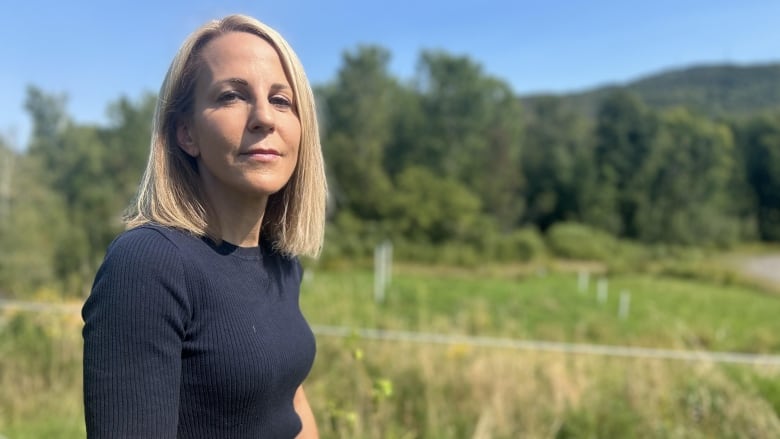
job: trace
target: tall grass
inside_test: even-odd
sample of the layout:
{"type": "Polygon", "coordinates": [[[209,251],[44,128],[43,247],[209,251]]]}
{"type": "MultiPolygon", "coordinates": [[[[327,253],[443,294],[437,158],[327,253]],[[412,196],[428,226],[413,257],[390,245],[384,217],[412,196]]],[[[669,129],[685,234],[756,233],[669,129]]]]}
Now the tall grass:
{"type": "Polygon", "coordinates": [[[81,392],[82,385],[81,364],[82,345],[80,332],[81,320],[79,314],[38,313],[6,311],[0,315],[0,433],[8,439],[69,438],[81,438],[85,436],[81,392]]]}
{"type": "MultiPolygon", "coordinates": [[[[317,363],[309,381],[310,397],[321,419],[324,438],[707,438],[780,438],[778,367],[728,366],[667,360],[609,358],[477,348],[464,345],[444,347],[353,339],[320,339],[317,363]],[[377,391],[377,382],[392,384],[392,395],[377,391]]],[[[463,270],[432,275],[421,270],[395,277],[384,304],[372,302],[372,278],[370,272],[317,272],[310,275],[303,288],[302,305],[312,323],[358,327],[368,327],[650,347],[772,353],[780,352],[780,299],[761,290],[716,282],[625,274],[609,278],[607,301],[599,302],[593,278],[586,290],[580,291],[576,274],[519,271],[508,276],[463,270]],[[620,291],[630,292],[632,300],[628,319],[617,316],[620,291]]]]}
{"type": "MultiPolygon", "coordinates": [[[[683,361],[618,358],[473,347],[466,344],[446,346],[319,336],[317,360],[305,386],[324,438],[614,438],[780,438],[780,367],[727,365],[683,361]]],[[[319,324],[653,347],[771,353],[780,352],[780,297],[750,287],[697,280],[625,274],[609,278],[609,298],[599,302],[592,277],[588,290],[580,292],[576,274],[531,270],[505,270],[471,271],[406,267],[394,276],[384,304],[372,301],[373,280],[369,271],[309,271],[302,290],[302,307],[311,324],[319,324]],[[619,293],[631,291],[631,308],[627,320],[617,316],[619,293]]],[[[84,438],[81,392],[81,322],[78,314],[7,312],[0,314],[0,435],[9,438],[84,438]]]]}
{"type": "Polygon", "coordinates": [[[488,349],[463,346],[429,346],[356,340],[320,339],[317,363],[307,383],[307,392],[319,419],[322,438],[706,438],[780,438],[780,423],[777,410],[777,395],[767,399],[762,383],[773,383],[780,379],[778,368],[739,368],[730,373],[728,367],[668,360],[647,360],[488,349]],[[392,383],[392,394],[377,393],[375,382],[379,380],[392,383]]]}

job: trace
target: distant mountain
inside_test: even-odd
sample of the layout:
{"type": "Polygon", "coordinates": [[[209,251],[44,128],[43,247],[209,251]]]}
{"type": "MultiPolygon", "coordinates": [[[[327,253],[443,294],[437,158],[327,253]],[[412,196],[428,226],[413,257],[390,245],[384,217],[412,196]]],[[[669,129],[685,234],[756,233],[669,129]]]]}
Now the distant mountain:
{"type": "MultiPolygon", "coordinates": [[[[667,71],[641,78],[623,85],[616,84],[592,89],[577,93],[560,95],[575,109],[590,114],[594,114],[601,100],[615,88],[625,88],[636,94],[651,108],[665,108],[675,106],[685,106],[696,112],[713,116],[741,116],[764,111],[780,111],[780,63],[760,65],[721,65],[697,66],[667,71]]],[[[527,103],[531,103],[542,95],[528,95],[520,98],[527,103]]]]}

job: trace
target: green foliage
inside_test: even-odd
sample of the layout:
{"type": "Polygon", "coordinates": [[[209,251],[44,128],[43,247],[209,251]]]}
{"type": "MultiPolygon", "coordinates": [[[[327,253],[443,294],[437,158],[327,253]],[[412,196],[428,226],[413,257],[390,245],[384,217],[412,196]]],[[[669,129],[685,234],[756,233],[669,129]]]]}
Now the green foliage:
{"type": "Polygon", "coordinates": [[[10,215],[0,225],[0,243],[14,252],[0,257],[0,289],[8,289],[19,295],[28,295],[47,285],[57,285],[67,295],[82,295],[86,293],[107,245],[122,228],[120,217],[135,191],[148,153],[152,115],[155,98],[148,94],[136,104],[123,97],[109,108],[113,126],[107,128],[76,124],[66,115],[66,97],[48,94],[34,87],[29,87],[26,106],[33,123],[33,133],[27,152],[14,159],[19,165],[11,181],[10,215]]]}
{"type": "Polygon", "coordinates": [[[335,83],[319,90],[321,101],[326,111],[323,121],[326,128],[323,142],[331,183],[337,206],[354,213],[366,220],[375,220],[385,215],[384,204],[392,189],[389,177],[383,166],[388,146],[391,140],[392,125],[398,111],[397,98],[399,87],[387,71],[390,55],[386,50],[376,47],[361,47],[354,53],[345,53],[344,65],[339,72],[335,83]]]}
{"type": "Polygon", "coordinates": [[[662,113],[659,120],[659,127],[650,151],[644,162],[637,170],[639,186],[645,188],[641,196],[636,197],[638,202],[634,220],[638,237],[647,242],[670,242],[691,245],[716,244],[724,246],[737,242],[739,231],[738,223],[731,213],[728,188],[733,176],[735,163],[733,137],[728,127],[692,116],[686,110],[678,109],[662,113]]]}
{"type": "Polygon", "coordinates": [[[534,103],[527,128],[522,160],[522,171],[526,181],[526,219],[544,231],[556,222],[573,220],[580,216],[582,200],[589,188],[587,183],[591,181],[593,171],[589,165],[591,159],[587,141],[587,132],[582,118],[565,106],[561,98],[551,97],[543,97],[534,103]]]}
{"type": "Polygon", "coordinates": [[[750,378],[754,381],[751,383],[756,390],[757,393],[771,405],[776,415],[780,416],[780,381],[761,375],[752,375],[750,378]]]}
{"type": "Polygon", "coordinates": [[[547,243],[552,253],[556,256],[563,258],[586,260],[606,261],[612,257],[618,246],[618,240],[606,232],[583,225],[574,223],[557,223],[547,231],[547,243]]]}
{"type": "Polygon", "coordinates": [[[78,314],[64,315],[17,313],[0,309],[0,356],[3,360],[0,369],[0,435],[16,438],[27,438],[54,437],[67,439],[84,437],[83,409],[81,394],[81,347],[80,332],[81,322],[78,314]]]}
{"type": "Polygon", "coordinates": [[[634,408],[626,404],[621,383],[615,381],[613,377],[602,377],[598,390],[592,398],[588,406],[580,406],[570,409],[564,416],[564,421],[554,437],[558,439],[569,439],[590,437],[597,438],[611,438],[617,437],[629,439],[643,436],[647,426],[642,424],[642,417],[634,408]]]}
{"type": "Polygon", "coordinates": [[[744,173],[746,179],[751,188],[755,203],[752,207],[756,215],[760,237],[765,240],[780,241],[780,115],[776,114],[772,116],[764,115],[758,116],[737,126],[738,143],[742,152],[742,162],[745,168],[744,173]]]}
{"type": "Polygon", "coordinates": [[[645,188],[638,179],[639,171],[650,154],[657,127],[655,115],[649,112],[642,102],[632,94],[619,91],[604,100],[599,108],[595,130],[595,145],[593,155],[593,164],[595,168],[595,185],[592,192],[586,195],[587,203],[585,215],[587,222],[619,236],[634,238],[638,237],[637,213],[645,188]]]}
{"type": "MultiPolygon", "coordinates": [[[[61,146],[61,135],[71,122],[66,112],[67,96],[63,95],[48,94],[36,87],[28,86],[25,107],[33,120],[32,135],[29,146],[30,155],[40,155],[44,169],[56,170],[59,162],[67,152],[61,146]]],[[[44,178],[49,176],[45,173],[44,178]]]]}
{"type": "Polygon", "coordinates": [[[109,126],[101,132],[107,151],[104,157],[105,174],[112,177],[106,179],[111,182],[114,195],[113,213],[121,212],[129,202],[134,196],[148,157],[154,108],[158,97],[151,93],[145,93],[135,101],[123,96],[116,101],[109,104],[107,112],[110,120],[109,126]]]}
{"type": "MultiPolygon", "coordinates": [[[[552,435],[559,437],[738,437],[749,432],[768,439],[780,430],[772,404],[777,373],[769,369],[667,361],[516,352],[508,349],[482,349],[463,344],[439,347],[433,344],[414,345],[397,341],[374,342],[355,336],[342,340],[320,337],[318,358],[306,389],[317,413],[327,413],[320,427],[323,438],[418,437],[471,437],[483,429],[488,437],[507,438],[552,435]],[[392,381],[392,395],[379,405],[374,401],[379,379],[392,381]],[[723,375],[722,370],[737,369],[746,376],[723,375]]],[[[779,329],[775,317],[779,304],[777,298],[752,289],[704,282],[631,275],[610,277],[610,295],[605,304],[597,301],[593,286],[580,293],[575,275],[554,272],[520,278],[489,275],[479,269],[429,272],[416,265],[411,274],[401,266],[395,273],[386,302],[377,305],[370,300],[371,272],[317,272],[302,290],[302,308],[312,323],[409,331],[468,334],[524,339],[539,339],[682,349],[689,348],[734,351],[776,352],[779,329]],[[616,317],[620,290],[632,292],[631,317],[626,321],[616,317]]]]}
{"type": "MultiPolygon", "coordinates": [[[[584,115],[594,115],[603,99],[619,88],[625,89],[638,96],[652,108],[658,110],[681,106],[685,106],[695,112],[713,118],[719,117],[739,118],[765,112],[777,112],[780,108],[780,86],[777,79],[780,74],[780,63],[748,66],[726,65],[698,66],[661,72],[621,85],[611,85],[581,92],[562,96],[567,104],[584,115]]],[[[523,102],[532,103],[540,96],[523,96],[523,102]]]]}
{"type": "MultiPolygon", "coordinates": [[[[390,73],[390,52],[378,46],[363,46],[345,53],[335,80],[316,88],[330,192],[330,215],[323,263],[338,265],[352,259],[369,264],[374,246],[388,238],[397,245],[396,256],[407,260],[470,266],[486,263],[537,260],[547,252],[534,228],[546,234],[558,224],[582,223],[618,238],[617,251],[600,235],[587,232],[576,245],[563,243],[551,233],[555,254],[603,261],[612,272],[627,271],[653,258],[627,241],[653,245],[727,247],[746,239],[780,240],[780,154],[778,114],[754,115],[742,120],[714,119],[698,108],[697,98],[712,92],[679,93],[683,109],[659,103],[666,87],[698,77],[690,87],[705,90],[721,87],[727,103],[738,93],[732,74],[753,74],[759,83],[770,69],[695,70],[658,81],[665,86],[613,88],[599,95],[593,119],[568,97],[544,96],[522,102],[504,81],[489,74],[473,59],[437,51],[422,51],[413,80],[404,83],[390,73]]],[[[67,97],[30,87],[25,105],[34,126],[29,146],[19,153],[1,147],[3,166],[13,162],[13,170],[0,179],[0,245],[10,250],[0,255],[0,291],[23,296],[51,286],[70,295],[85,294],[108,243],[122,228],[121,215],[133,196],[148,154],[151,123],[156,97],[149,93],[134,101],[122,96],[108,106],[109,123],[105,126],[77,123],[67,114],[67,97]]]]}
{"type": "MultiPolygon", "coordinates": [[[[304,285],[302,303],[314,323],[569,341],[772,353],[780,350],[777,297],[755,289],[737,275],[701,260],[702,248],[729,245],[752,236],[780,242],[780,120],[777,114],[754,114],[752,108],[778,109],[776,67],[753,69],[739,79],[735,69],[697,69],[598,92],[588,111],[580,111],[576,97],[538,97],[525,110],[506,82],[492,76],[470,58],[433,51],[422,52],[414,81],[404,84],[389,73],[390,53],[379,47],[361,47],[345,54],[336,80],[317,89],[332,204],[323,259],[306,272],[318,281],[304,285]],[[395,261],[413,263],[419,274],[394,276],[384,304],[368,301],[372,283],[370,272],[315,272],[320,267],[370,267],[374,246],[388,238],[395,244],[395,261]],[[567,263],[590,269],[597,262],[593,276],[609,275],[610,297],[597,303],[591,288],[577,292],[574,276],[533,268],[567,263]],[[618,290],[632,292],[631,319],[616,317],[618,290]],[[514,277],[497,279],[487,274],[497,260],[512,267],[514,277]],[[438,265],[430,270],[455,271],[451,277],[426,276],[420,261],[438,265]],[[740,121],[725,115],[733,110],[750,113],[740,121]],[[663,277],[636,276],[637,270],[663,277]],[[549,257],[588,261],[550,261],[549,257]]],[[[720,375],[714,367],[681,371],[678,365],[597,363],[590,371],[570,357],[554,360],[538,355],[472,352],[470,347],[382,346],[357,338],[321,344],[311,392],[325,438],[506,437],[740,437],[777,437],[778,375],[770,372],[720,375]],[[638,369],[650,383],[631,378],[638,369]]],[[[78,124],[67,115],[67,97],[29,87],[26,105],[34,129],[27,149],[13,152],[0,138],[0,293],[4,297],[79,296],[86,292],[107,244],[121,228],[120,214],[132,198],[147,156],[155,96],[148,94],[135,101],[122,97],[108,106],[109,125],[78,124]]],[[[80,320],[0,314],[0,434],[12,437],[83,437],[80,391],[80,320]]]]}
{"type": "Polygon", "coordinates": [[[60,269],[61,265],[79,259],[79,247],[70,247],[71,254],[61,259],[57,243],[67,239],[71,231],[71,226],[65,213],[66,209],[65,204],[61,197],[42,182],[38,176],[42,173],[39,161],[30,156],[18,155],[0,147],[0,160],[13,163],[2,177],[7,183],[8,194],[2,194],[2,213],[0,217],[0,246],[3,250],[0,254],[0,291],[2,295],[21,297],[47,287],[52,287],[62,290],[66,288],[60,269]]]}
{"type": "Polygon", "coordinates": [[[518,275],[492,274],[481,265],[449,271],[425,270],[417,263],[412,268],[421,268],[419,274],[405,265],[395,268],[385,302],[376,305],[371,299],[373,279],[370,271],[315,272],[313,280],[302,287],[302,307],[313,324],[379,328],[412,331],[445,332],[515,338],[669,348],[693,348],[723,351],[770,353],[780,350],[780,324],[775,317],[780,308],[779,298],[752,287],[705,280],[622,273],[618,275],[593,273],[585,291],[580,290],[577,274],[553,271],[518,275]],[[618,312],[621,291],[631,292],[630,319],[620,319],[618,312]],[[595,284],[601,276],[608,280],[609,294],[604,302],[598,302],[595,284]]]}
{"type": "Polygon", "coordinates": [[[654,108],[667,108],[684,105],[698,112],[715,116],[721,116],[731,114],[742,115],[780,109],[780,85],[776,82],[780,72],[780,64],[744,66],[727,65],[721,66],[704,66],[672,71],[646,78],[631,84],[630,88],[654,108]]]}
{"type": "Polygon", "coordinates": [[[423,167],[409,167],[398,176],[396,184],[397,191],[387,208],[389,217],[393,219],[392,226],[396,234],[420,244],[441,244],[461,239],[467,236],[477,224],[481,211],[481,200],[464,186],[453,179],[441,178],[423,167]]]}
{"type": "MultiPolygon", "coordinates": [[[[462,343],[447,345],[367,340],[356,334],[341,339],[319,334],[317,359],[305,386],[323,438],[394,438],[527,437],[776,437],[780,430],[778,419],[778,371],[746,365],[723,366],[705,363],[532,352],[503,348],[481,348],[462,343]]],[[[428,273],[420,266],[396,270],[386,302],[377,305],[370,300],[372,277],[368,271],[314,271],[302,286],[301,305],[310,323],[443,333],[457,333],[521,339],[537,339],[684,349],[688,348],[775,353],[780,345],[777,315],[780,310],[778,298],[753,289],[694,281],[631,275],[610,277],[610,291],[630,290],[633,296],[630,320],[616,317],[617,297],[612,292],[605,304],[597,301],[592,289],[578,292],[576,275],[554,272],[524,277],[489,275],[479,269],[428,273]]],[[[75,438],[84,437],[80,362],[81,350],[79,314],[5,313],[0,316],[0,433],[9,437],[50,437],[75,438]]]]}
{"type": "Polygon", "coordinates": [[[417,89],[421,109],[426,118],[417,131],[414,145],[407,145],[409,166],[423,165],[437,175],[456,179],[480,195],[485,211],[492,215],[504,231],[517,225],[523,210],[520,194],[523,183],[520,167],[522,112],[520,105],[505,82],[482,73],[482,67],[466,57],[456,57],[440,52],[422,52],[418,66],[417,89]]]}
{"type": "Polygon", "coordinates": [[[544,258],[547,252],[544,238],[536,228],[530,227],[518,229],[508,234],[501,234],[494,237],[493,247],[494,259],[498,261],[505,262],[515,261],[530,262],[544,258]]]}

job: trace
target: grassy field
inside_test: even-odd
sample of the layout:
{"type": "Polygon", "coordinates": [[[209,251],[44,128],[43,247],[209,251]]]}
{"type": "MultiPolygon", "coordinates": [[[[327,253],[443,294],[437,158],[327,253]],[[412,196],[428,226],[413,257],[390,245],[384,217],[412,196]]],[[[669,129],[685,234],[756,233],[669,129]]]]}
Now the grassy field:
{"type": "Polygon", "coordinates": [[[312,323],[319,324],[508,337],[512,338],[654,347],[766,353],[780,353],[780,297],[747,287],[706,284],[699,281],[631,275],[625,275],[607,279],[606,301],[599,301],[597,277],[591,277],[588,288],[581,291],[577,274],[549,274],[545,272],[521,275],[489,275],[469,272],[442,274],[419,273],[396,276],[386,294],[386,302],[378,305],[372,301],[373,279],[371,272],[342,272],[315,273],[303,284],[302,307],[312,323]],[[618,314],[621,292],[631,296],[627,318],[620,318],[618,314]]]}
{"type": "MultiPolygon", "coordinates": [[[[310,395],[321,420],[324,437],[475,438],[555,437],[560,438],[777,437],[780,433],[780,370],[775,368],[659,360],[611,358],[479,348],[464,345],[440,346],[352,339],[321,339],[318,359],[310,381],[310,395]]],[[[383,305],[372,302],[373,279],[369,272],[316,273],[304,284],[302,306],[313,324],[335,325],[645,347],[768,353],[780,352],[780,298],[757,289],[735,285],[720,285],[691,280],[628,275],[608,279],[606,301],[599,301],[595,277],[583,292],[576,274],[539,272],[503,275],[468,272],[429,273],[413,269],[413,273],[395,276],[383,305]],[[631,295],[628,318],[618,317],[620,292],[631,295]]]]}
{"type": "MultiPolygon", "coordinates": [[[[461,344],[447,346],[319,336],[317,360],[306,387],[324,438],[710,438],[780,438],[780,367],[593,356],[477,347],[461,344]]],[[[576,274],[551,270],[460,270],[398,267],[383,304],[372,301],[373,278],[369,271],[310,271],[303,285],[301,306],[312,324],[503,337],[524,340],[543,340],[676,349],[695,349],[773,354],[780,352],[780,297],[753,287],[701,281],[628,274],[609,278],[607,298],[600,302],[594,275],[583,292],[576,274]],[[618,317],[621,291],[631,295],[628,317],[618,317]]],[[[9,439],[36,438],[83,438],[81,421],[80,318],[76,315],[14,313],[7,310],[0,318],[0,434],[9,439]]]]}

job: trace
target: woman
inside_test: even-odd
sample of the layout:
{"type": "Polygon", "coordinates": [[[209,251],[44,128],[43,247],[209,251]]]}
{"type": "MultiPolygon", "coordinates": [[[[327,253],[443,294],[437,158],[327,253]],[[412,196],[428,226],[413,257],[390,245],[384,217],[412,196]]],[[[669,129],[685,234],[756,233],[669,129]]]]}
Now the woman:
{"type": "Polygon", "coordinates": [[[316,256],[321,249],[324,227],[326,188],[313,96],[300,62],[285,40],[274,30],[250,17],[235,15],[202,26],[186,39],[173,61],[162,86],[155,116],[150,156],[135,204],[127,219],[128,230],[111,243],[84,308],[84,391],[87,432],[90,438],[261,438],[318,437],[315,422],[302,386],[315,356],[315,339],[297,304],[302,271],[296,255],[316,256]]]}

